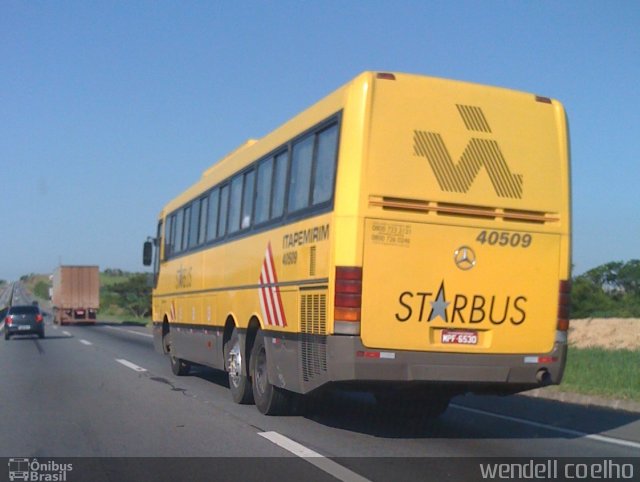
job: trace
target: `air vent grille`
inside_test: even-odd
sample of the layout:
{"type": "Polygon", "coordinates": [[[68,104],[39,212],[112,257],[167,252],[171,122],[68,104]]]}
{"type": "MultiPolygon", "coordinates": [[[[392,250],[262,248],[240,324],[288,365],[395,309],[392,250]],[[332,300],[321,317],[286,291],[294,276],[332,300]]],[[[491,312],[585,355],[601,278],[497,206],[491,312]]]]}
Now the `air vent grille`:
{"type": "Polygon", "coordinates": [[[302,373],[304,381],[309,381],[327,371],[327,361],[326,338],[325,336],[327,332],[326,325],[326,294],[310,294],[301,296],[300,309],[301,333],[301,349],[302,373]]]}
{"type": "Polygon", "coordinates": [[[447,216],[501,220],[511,222],[518,222],[539,224],[558,223],[560,219],[557,213],[527,210],[520,210],[501,208],[493,208],[484,206],[438,202],[416,199],[398,198],[382,196],[369,196],[369,207],[380,207],[385,210],[401,211],[412,213],[434,214],[440,216],[447,216]]]}

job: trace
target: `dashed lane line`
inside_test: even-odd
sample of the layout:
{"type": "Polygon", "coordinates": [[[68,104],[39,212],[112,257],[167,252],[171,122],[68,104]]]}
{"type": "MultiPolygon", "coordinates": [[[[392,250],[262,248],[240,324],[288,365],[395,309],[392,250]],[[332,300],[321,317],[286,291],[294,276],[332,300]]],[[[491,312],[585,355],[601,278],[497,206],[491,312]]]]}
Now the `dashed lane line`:
{"type": "Polygon", "coordinates": [[[263,437],[293,454],[301,458],[341,481],[346,482],[370,482],[369,480],[326,457],[300,444],[277,432],[271,431],[269,432],[262,432],[257,434],[263,437]]]}
{"type": "Polygon", "coordinates": [[[125,359],[115,359],[115,361],[137,372],[146,372],[147,370],[125,359]]]}
{"type": "Polygon", "coordinates": [[[132,334],[145,337],[152,338],[153,338],[153,334],[143,333],[135,331],[107,325],[106,328],[113,330],[126,332],[132,334]]]}

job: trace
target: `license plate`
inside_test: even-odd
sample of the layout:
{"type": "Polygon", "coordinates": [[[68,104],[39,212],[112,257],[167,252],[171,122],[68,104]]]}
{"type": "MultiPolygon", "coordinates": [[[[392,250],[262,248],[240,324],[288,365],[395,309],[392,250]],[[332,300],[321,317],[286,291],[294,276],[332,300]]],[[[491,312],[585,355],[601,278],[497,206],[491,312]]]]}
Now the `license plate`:
{"type": "Polygon", "coordinates": [[[457,344],[476,345],[478,342],[478,333],[475,331],[446,330],[445,330],[441,331],[441,342],[444,344],[457,344]]]}
{"type": "Polygon", "coordinates": [[[29,330],[32,328],[28,325],[22,325],[18,327],[19,332],[21,330],[29,330]]]}

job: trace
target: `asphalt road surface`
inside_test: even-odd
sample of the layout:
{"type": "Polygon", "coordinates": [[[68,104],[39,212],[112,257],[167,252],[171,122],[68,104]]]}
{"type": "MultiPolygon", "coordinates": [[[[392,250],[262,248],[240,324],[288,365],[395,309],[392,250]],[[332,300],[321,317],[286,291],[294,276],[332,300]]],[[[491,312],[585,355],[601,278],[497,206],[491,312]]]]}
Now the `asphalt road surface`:
{"type": "MultiPolygon", "coordinates": [[[[94,326],[53,326],[47,315],[45,340],[27,336],[0,341],[0,408],[1,412],[0,457],[225,457],[208,476],[208,480],[347,480],[351,481],[454,480],[461,478],[454,458],[448,462],[451,467],[427,465],[430,457],[511,457],[528,458],[591,457],[604,460],[640,456],[640,415],[519,396],[503,397],[459,396],[441,418],[432,422],[395,413],[381,413],[366,394],[337,393],[322,400],[302,415],[282,417],[263,417],[254,407],[233,404],[224,374],[200,367],[188,377],[175,377],[171,372],[168,359],[154,351],[150,331],[144,327],[99,323],[94,326]]],[[[31,302],[28,293],[18,283],[14,292],[14,304],[31,302]]],[[[478,467],[468,467],[468,474],[471,480],[478,467]]]]}

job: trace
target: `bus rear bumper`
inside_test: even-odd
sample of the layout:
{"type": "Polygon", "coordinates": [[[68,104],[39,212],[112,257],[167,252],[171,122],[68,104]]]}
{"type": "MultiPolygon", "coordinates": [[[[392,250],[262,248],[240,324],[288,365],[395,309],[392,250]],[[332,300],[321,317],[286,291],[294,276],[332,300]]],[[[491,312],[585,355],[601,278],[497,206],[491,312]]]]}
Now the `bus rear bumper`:
{"type": "Polygon", "coordinates": [[[469,390],[488,388],[513,392],[547,385],[560,383],[563,373],[566,359],[567,345],[563,343],[555,343],[551,352],[542,354],[471,354],[385,350],[365,348],[358,336],[328,336],[327,341],[327,364],[328,378],[334,382],[428,382],[452,384],[465,386],[469,390]]]}

